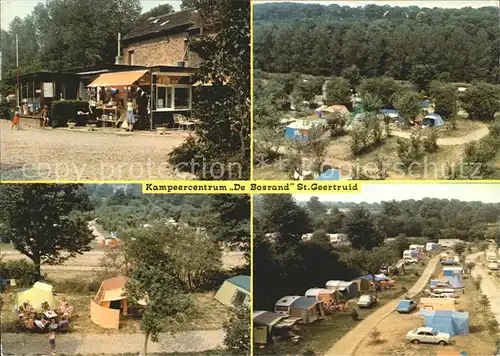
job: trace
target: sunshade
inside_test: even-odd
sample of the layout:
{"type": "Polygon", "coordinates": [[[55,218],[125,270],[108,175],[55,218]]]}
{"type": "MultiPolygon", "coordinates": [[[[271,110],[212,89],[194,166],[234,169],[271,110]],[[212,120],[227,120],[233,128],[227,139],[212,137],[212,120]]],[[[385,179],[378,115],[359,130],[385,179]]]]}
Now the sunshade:
{"type": "Polygon", "coordinates": [[[98,87],[121,86],[127,86],[132,85],[148,72],[148,70],[138,70],[134,71],[120,72],[110,73],[106,73],[102,74],[90,84],[89,83],[88,87],[98,87]]]}

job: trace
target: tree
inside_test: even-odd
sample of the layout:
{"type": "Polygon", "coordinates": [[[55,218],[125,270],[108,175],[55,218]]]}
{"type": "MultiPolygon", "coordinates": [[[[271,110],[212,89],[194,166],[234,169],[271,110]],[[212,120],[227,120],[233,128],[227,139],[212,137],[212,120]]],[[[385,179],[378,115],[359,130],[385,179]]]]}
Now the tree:
{"type": "Polygon", "coordinates": [[[412,69],[410,76],[411,81],[417,84],[418,88],[423,91],[427,90],[430,82],[434,79],[435,75],[435,69],[432,65],[428,65],[416,64],[412,69]]]}
{"type": "Polygon", "coordinates": [[[223,328],[226,334],[224,340],[224,344],[226,348],[235,354],[242,355],[250,355],[251,346],[250,335],[250,311],[248,307],[242,306],[232,310],[230,319],[223,322],[223,328]]]}
{"type": "Polygon", "coordinates": [[[492,239],[496,241],[497,246],[500,246],[500,229],[498,228],[494,228],[496,229],[492,229],[487,232],[486,237],[488,239],[492,239]]]}
{"type": "Polygon", "coordinates": [[[441,82],[435,81],[430,83],[430,94],[435,104],[435,108],[434,111],[438,114],[446,118],[453,117],[457,113],[458,107],[458,92],[456,88],[452,85],[441,82]]]}
{"type": "Polygon", "coordinates": [[[180,7],[182,9],[186,9],[195,8],[197,4],[198,0],[182,0],[180,7]]]}
{"type": "Polygon", "coordinates": [[[363,248],[368,249],[372,249],[383,244],[384,237],[375,224],[374,220],[369,211],[360,206],[356,206],[346,214],[344,221],[344,229],[348,239],[351,243],[353,248],[358,249],[363,248]]]}
{"type": "Polygon", "coordinates": [[[399,92],[401,88],[401,86],[397,81],[392,78],[386,77],[377,77],[375,78],[368,78],[363,80],[358,89],[361,97],[364,98],[368,94],[379,98],[382,103],[383,107],[392,108],[394,105],[395,94],[399,92]]]}
{"type": "Polygon", "coordinates": [[[197,127],[196,138],[191,138],[170,153],[169,163],[183,169],[195,172],[199,179],[249,179],[250,169],[250,22],[250,3],[245,1],[219,0],[196,0],[195,5],[202,25],[213,29],[213,34],[197,36],[189,44],[193,51],[199,55],[201,62],[197,75],[200,81],[213,84],[209,86],[200,86],[195,93],[196,99],[192,113],[202,121],[197,127]],[[205,168],[210,166],[209,173],[205,168]]]}
{"type": "Polygon", "coordinates": [[[333,113],[332,117],[327,118],[327,123],[330,130],[330,134],[332,138],[333,137],[339,136],[345,133],[347,122],[347,116],[340,113],[333,113]]]}
{"type": "Polygon", "coordinates": [[[371,274],[373,284],[376,285],[375,279],[375,275],[380,273],[380,270],[385,266],[390,265],[397,261],[398,257],[390,247],[377,247],[370,250],[353,250],[341,256],[342,261],[352,268],[359,270],[362,274],[371,274]]]}
{"type": "Polygon", "coordinates": [[[488,246],[489,246],[488,242],[484,241],[482,241],[479,245],[478,247],[479,251],[483,252],[485,257],[486,257],[486,251],[488,250],[488,246]]]}
{"type": "Polygon", "coordinates": [[[140,325],[145,335],[145,340],[141,355],[147,355],[147,346],[149,338],[154,342],[158,342],[158,337],[168,323],[181,321],[192,312],[195,306],[193,299],[183,287],[184,283],[179,279],[177,271],[178,266],[165,247],[164,242],[153,235],[143,235],[134,240],[130,240],[130,245],[127,250],[134,266],[132,273],[126,287],[126,296],[131,302],[146,301],[146,306],[142,309],[140,325]]]}
{"type": "Polygon", "coordinates": [[[73,184],[59,184],[55,185],[43,184],[25,184],[21,185],[0,185],[0,210],[4,212],[1,216],[4,224],[8,227],[8,238],[17,250],[33,261],[36,274],[41,277],[41,263],[59,264],[82,253],[91,249],[89,244],[94,238],[87,225],[87,218],[84,213],[93,209],[85,190],[81,185],[73,184]]]}
{"type": "Polygon", "coordinates": [[[165,15],[167,15],[174,12],[174,9],[172,5],[168,3],[164,4],[161,4],[142,14],[139,18],[139,23],[142,23],[150,18],[157,17],[165,15]]]}
{"type": "Polygon", "coordinates": [[[325,230],[321,229],[313,232],[313,234],[310,241],[324,246],[330,246],[331,244],[329,239],[325,230]]]}
{"type": "Polygon", "coordinates": [[[480,82],[467,89],[467,90],[463,95],[461,100],[463,108],[469,114],[469,118],[479,120],[493,120],[496,112],[500,110],[500,91],[498,86],[482,82],[480,82]]]}
{"type": "Polygon", "coordinates": [[[311,159],[312,163],[312,170],[316,172],[317,174],[321,174],[324,162],[325,161],[329,144],[329,141],[323,137],[323,131],[319,128],[314,128],[311,130],[309,130],[308,138],[305,149],[306,152],[311,159]]]}
{"type": "Polygon", "coordinates": [[[160,248],[169,252],[168,257],[171,262],[177,267],[168,273],[175,273],[177,279],[177,283],[183,283],[181,285],[184,290],[192,291],[204,283],[215,273],[220,271],[222,264],[221,259],[222,255],[219,247],[215,240],[210,238],[206,233],[196,231],[194,228],[185,226],[179,227],[171,227],[161,224],[147,229],[141,228],[129,230],[123,233],[123,239],[127,241],[126,245],[127,256],[136,256],[135,252],[130,250],[139,246],[135,241],[143,241],[145,243],[154,237],[158,242],[160,248]]]}
{"type": "Polygon", "coordinates": [[[340,105],[344,105],[348,107],[352,107],[351,100],[351,95],[349,83],[346,79],[339,77],[330,78],[326,81],[325,94],[325,105],[333,105],[335,104],[340,105]]]}
{"type": "Polygon", "coordinates": [[[410,243],[409,239],[405,236],[398,236],[395,241],[394,244],[394,248],[398,256],[402,256],[404,251],[409,249],[410,243]]]}
{"type": "Polygon", "coordinates": [[[326,206],[320,201],[318,197],[314,196],[313,195],[307,203],[307,207],[309,211],[310,211],[312,216],[318,216],[318,215],[322,216],[326,214],[327,210],[326,206]]]}
{"type": "Polygon", "coordinates": [[[490,305],[490,302],[488,297],[484,294],[481,294],[479,300],[480,305],[483,306],[485,312],[490,305]]]}
{"type": "Polygon", "coordinates": [[[342,70],[342,77],[346,79],[350,85],[350,89],[354,89],[361,83],[362,79],[359,68],[357,66],[353,65],[351,66],[346,68],[342,70]]]}
{"type": "Polygon", "coordinates": [[[285,244],[295,243],[301,240],[302,235],[311,231],[311,223],[309,215],[302,207],[298,206],[291,195],[264,195],[263,200],[262,214],[256,221],[260,226],[264,233],[279,233],[278,242],[285,244]]]}
{"type": "Polygon", "coordinates": [[[250,197],[247,195],[215,195],[211,197],[210,206],[210,210],[213,216],[208,224],[208,226],[217,241],[226,243],[230,246],[238,246],[246,252],[247,258],[249,258],[250,238],[250,197]]]}
{"type": "Polygon", "coordinates": [[[394,107],[399,110],[404,119],[406,123],[413,122],[418,115],[421,111],[422,107],[420,95],[416,91],[406,90],[396,95],[395,100],[394,107]]]}
{"type": "Polygon", "coordinates": [[[462,255],[465,252],[466,246],[464,243],[461,242],[456,244],[455,245],[453,248],[454,252],[458,254],[458,255],[462,255]]]}

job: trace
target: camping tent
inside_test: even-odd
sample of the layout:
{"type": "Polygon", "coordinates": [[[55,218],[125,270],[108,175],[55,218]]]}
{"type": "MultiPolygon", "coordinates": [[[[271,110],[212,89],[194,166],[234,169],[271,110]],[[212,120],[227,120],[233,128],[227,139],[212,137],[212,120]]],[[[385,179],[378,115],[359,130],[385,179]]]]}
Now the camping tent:
{"type": "Polygon", "coordinates": [[[400,117],[401,116],[399,111],[398,110],[390,109],[381,109],[379,112],[379,113],[382,117],[387,116],[391,118],[392,119],[399,119],[400,117]]]}
{"type": "Polygon", "coordinates": [[[294,326],[299,319],[288,317],[284,315],[267,311],[253,311],[253,329],[254,327],[253,339],[254,343],[261,344],[263,345],[272,343],[274,334],[279,334],[282,330],[285,334],[290,328],[294,326]]]}
{"type": "Polygon", "coordinates": [[[227,306],[233,306],[248,305],[250,296],[250,276],[239,275],[228,279],[224,282],[215,295],[214,298],[223,304],[227,306]]]}
{"type": "Polygon", "coordinates": [[[445,310],[449,310],[453,311],[456,310],[455,301],[453,298],[421,298],[420,301],[420,311],[430,311],[445,310]]]}
{"type": "Polygon", "coordinates": [[[128,304],[125,295],[125,287],[129,277],[122,276],[118,276],[103,281],[95,297],[95,300],[90,300],[91,320],[100,326],[104,328],[119,329],[120,310],[126,316],[128,312],[128,304]]]}
{"type": "Polygon", "coordinates": [[[356,297],[358,293],[359,287],[357,283],[352,281],[350,282],[343,281],[337,280],[331,280],[327,282],[326,283],[326,289],[337,289],[340,293],[343,298],[351,299],[352,298],[356,297]]]}
{"type": "Polygon", "coordinates": [[[286,125],[285,132],[285,138],[289,139],[300,140],[307,140],[309,134],[310,126],[304,124],[304,123],[296,121],[297,122],[293,122],[287,126],[286,125]]]}
{"type": "Polygon", "coordinates": [[[332,113],[349,114],[349,111],[346,106],[342,105],[333,105],[331,106],[322,108],[322,111],[325,112],[332,113]]]}
{"type": "Polygon", "coordinates": [[[432,114],[428,114],[424,117],[423,124],[423,125],[427,126],[438,127],[444,126],[444,122],[441,116],[435,113],[430,113],[432,114]]]}
{"type": "Polygon", "coordinates": [[[282,298],[276,302],[275,307],[275,312],[295,317],[302,318],[301,322],[308,324],[320,319],[325,315],[324,306],[322,302],[318,301],[313,298],[304,297],[300,296],[287,296],[282,298]]]}
{"type": "Polygon", "coordinates": [[[424,317],[426,327],[431,327],[435,330],[446,333],[450,334],[451,336],[460,335],[465,335],[469,334],[469,312],[459,312],[448,310],[438,310],[436,311],[421,311],[420,315],[424,317]]]}
{"type": "Polygon", "coordinates": [[[32,288],[17,293],[16,307],[22,306],[24,302],[28,301],[35,309],[42,309],[42,303],[46,301],[49,305],[51,309],[57,309],[57,303],[55,298],[53,294],[53,289],[52,285],[42,282],[36,282],[32,288]]]}
{"type": "Polygon", "coordinates": [[[337,169],[328,169],[320,175],[315,178],[315,180],[340,180],[341,178],[340,171],[337,169]]]}

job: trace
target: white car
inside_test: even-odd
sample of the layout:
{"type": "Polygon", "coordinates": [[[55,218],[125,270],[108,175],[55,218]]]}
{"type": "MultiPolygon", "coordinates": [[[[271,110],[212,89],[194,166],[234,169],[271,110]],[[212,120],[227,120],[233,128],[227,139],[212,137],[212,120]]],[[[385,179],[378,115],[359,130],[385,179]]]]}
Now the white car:
{"type": "Polygon", "coordinates": [[[438,344],[443,346],[449,344],[451,339],[450,334],[446,333],[442,333],[435,330],[429,327],[419,327],[419,328],[408,331],[406,338],[415,344],[424,343],[429,343],[438,344]]]}
{"type": "Polygon", "coordinates": [[[488,269],[493,270],[499,270],[499,265],[495,262],[490,262],[488,265],[488,269]]]}

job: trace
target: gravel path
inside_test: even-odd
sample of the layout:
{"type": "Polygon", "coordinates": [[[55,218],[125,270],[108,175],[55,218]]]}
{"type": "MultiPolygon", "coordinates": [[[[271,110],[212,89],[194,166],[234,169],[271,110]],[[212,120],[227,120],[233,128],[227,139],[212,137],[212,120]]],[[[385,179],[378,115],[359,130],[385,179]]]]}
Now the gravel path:
{"type": "Polygon", "coordinates": [[[182,131],[170,131],[166,136],[161,136],[148,132],[141,132],[127,133],[122,131],[106,130],[91,132],[82,129],[76,130],[62,129],[49,129],[29,128],[17,131],[10,128],[8,120],[0,120],[0,136],[1,178],[5,180],[110,180],[155,179],[183,179],[190,178],[189,174],[175,173],[167,164],[168,153],[185,141],[189,133],[182,131]]]}
{"type": "Polygon", "coordinates": [[[500,323],[500,286],[493,281],[493,277],[488,274],[488,270],[480,265],[476,265],[472,271],[472,277],[482,276],[481,289],[483,293],[489,298],[490,302],[490,308],[498,322],[500,323]]]}
{"type": "MultiPolygon", "coordinates": [[[[73,355],[104,354],[137,353],[141,350],[144,340],[144,334],[119,334],[115,335],[97,334],[84,335],[66,334],[57,335],[56,342],[56,349],[59,354],[73,355]]],[[[218,348],[223,346],[224,330],[213,330],[211,331],[197,331],[181,332],[173,335],[169,334],[161,334],[160,339],[158,343],[149,342],[148,347],[148,352],[166,352],[170,353],[179,352],[201,352],[218,348]]],[[[7,355],[34,355],[49,354],[49,346],[46,334],[23,334],[5,333],[2,336],[3,353],[7,355]]]]}
{"type": "MultiPolygon", "coordinates": [[[[461,137],[450,137],[438,138],[437,143],[440,146],[447,146],[462,145],[470,142],[479,140],[489,134],[489,128],[486,126],[480,128],[473,132],[461,137]]],[[[411,136],[411,132],[397,130],[393,130],[392,133],[395,136],[409,139],[411,136]]]]}
{"type": "MultiPolygon", "coordinates": [[[[352,329],[329,350],[325,353],[326,355],[345,356],[349,356],[353,355],[357,347],[368,334],[385,318],[396,308],[399,299],[395,299],[375,311],[362,321],[354,328],[352,329]]],[[[426,268],[419,279],[407,293],[410,298],[419,293],[426,285],[437,265],[439,261],[439,255],[429,261],[426,268]]]]}

